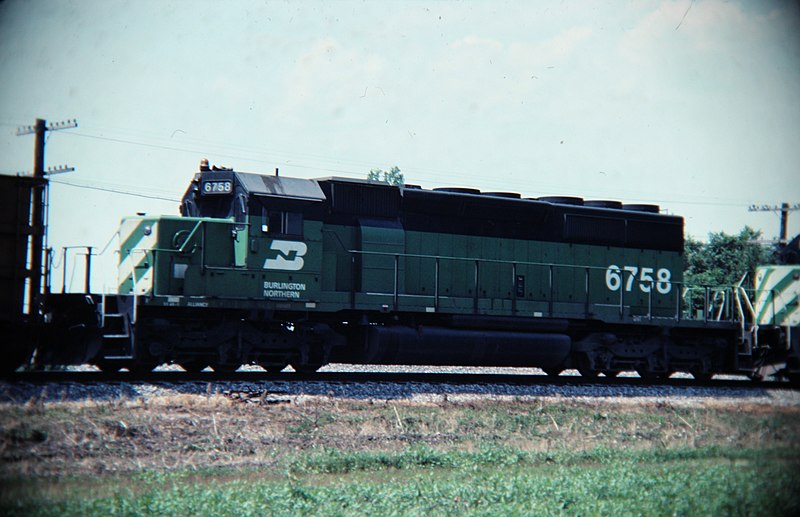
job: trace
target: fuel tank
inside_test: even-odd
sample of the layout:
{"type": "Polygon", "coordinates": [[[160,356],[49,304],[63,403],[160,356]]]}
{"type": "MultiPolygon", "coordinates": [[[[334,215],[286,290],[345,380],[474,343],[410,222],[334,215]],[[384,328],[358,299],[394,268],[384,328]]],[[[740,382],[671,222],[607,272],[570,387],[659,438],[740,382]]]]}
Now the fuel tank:
{"type": "Polygon", "coordinates": [[[365,352],[358,362],[371,364],[447,365],[456,366],[519,366],[548,368],[561,364],[571,351],[571,339],[567,335],[555,333],[541,333],[486,330],[455,329],[442,327],[374,326],[367,331],[365,352]]]}

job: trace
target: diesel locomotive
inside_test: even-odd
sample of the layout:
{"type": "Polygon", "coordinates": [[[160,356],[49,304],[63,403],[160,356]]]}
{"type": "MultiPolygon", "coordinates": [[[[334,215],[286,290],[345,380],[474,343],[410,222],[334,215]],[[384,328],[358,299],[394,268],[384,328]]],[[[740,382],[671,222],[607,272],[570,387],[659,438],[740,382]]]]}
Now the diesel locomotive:
{"type": "MultiPolygon", "coordinates": [[[[6,369],[27,361],[40,365],[93,363],[104,370],[148,370],[168,362],[190,370],[230,371],[254,363],[272,372],[291,365],[296,372],[311,372],[330,362],[369,364],[500,366],[537,366],[552,376],[573,368],[586,377],[632,370],[645,377],[662,377],[681,370],[702,379],[721,372],[758,376],[769,369],[794,377],[799,372],[797,299],[800,267],[759,271],[759,292],[738,285],[721,288],[687,286],[683,280],[683,218],[660,213],[659,207],[567,197],[522,198],[519,194],[460,188],[427,189],[345,178],[301,179],[200,167],[182,198],[179,216],[134,216],[123,219],[119,228],[118,293],[74,293],[51,293],[46,266],[42,287],[24,302],[27,256],[27,235],[37,231],[2,231],[12,245],[2,279],[8,286],[2,324],[10,339],[3,352],[6,369]]],[[[19,227],[30,227],[23,201],[38,187],[4,179],[17,197],[19,227]]]]}

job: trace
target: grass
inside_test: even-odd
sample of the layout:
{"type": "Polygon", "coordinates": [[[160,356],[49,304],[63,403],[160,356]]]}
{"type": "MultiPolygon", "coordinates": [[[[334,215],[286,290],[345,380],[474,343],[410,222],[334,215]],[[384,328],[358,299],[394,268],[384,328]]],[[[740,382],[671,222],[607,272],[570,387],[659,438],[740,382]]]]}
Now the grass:
{"type": "Polygon", "coordinates": [[[152,402],[74,403],[0,407],[0,515],[390,515],[800,515],[800,412],[799,408],[732,405],[677,407],[662,403],[605,405],[553,400],[426,404],[320,399],[302,404],[243,404],[220,397],[182,398],[152,402]]]}
{"type": "Polygon", "coordinates": [[[258,470],[156,473],[94,480],[75,478],[61,481],[47,491],[14,500],[3,498],[2,509],[6,515],[238,515],[442,515],[772,515],[797,515],[800,510],[800,480],[795,471],[800,462],[800,449],[767,451],[717,448],[634,452],[600,449],[576,453],[561,450],[550,456],[487,446],[477,452],[440,452],[427,447],[412,447],[396,453],[343,453],[333,450],[297,455],[288,460],[284,477],[275,477],[258,470]]]}

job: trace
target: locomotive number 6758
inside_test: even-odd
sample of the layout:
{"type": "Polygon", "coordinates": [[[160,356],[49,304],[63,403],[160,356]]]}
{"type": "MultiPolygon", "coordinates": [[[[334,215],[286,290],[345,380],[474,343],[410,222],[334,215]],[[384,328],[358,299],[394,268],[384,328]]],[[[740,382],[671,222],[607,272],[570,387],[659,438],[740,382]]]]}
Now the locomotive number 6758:
{"type": "Polygon", "coordinates": [[[666,268],[661,268],[657,269],[650,267],[626,266],[621,267],[611,264],[606,271],[606,285],[610,291],[618,291],[624,284],[626,292],[631,292],[636,284],[642,293],[650,293],[655,288],[657,292],[665,295],[670,293],[672,289],[671,279],[672,275],[670,270],[666,268]]]}

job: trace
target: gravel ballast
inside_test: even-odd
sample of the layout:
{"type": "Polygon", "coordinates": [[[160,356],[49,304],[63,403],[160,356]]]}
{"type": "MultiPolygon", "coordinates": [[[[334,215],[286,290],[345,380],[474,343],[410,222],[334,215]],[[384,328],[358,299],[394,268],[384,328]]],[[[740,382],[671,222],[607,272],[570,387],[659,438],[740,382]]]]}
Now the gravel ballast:
{"type": "MultiPolygon", "coordinates": [[[[599,385],[528,385],[493,383],[479,384],[408,382],[334,382],[312,381],[204,382],[198,381],[146,383],[142,382],[75,383],[77,382],[41,383],[0,382],[0,404],[17,404],[99,401],[149,400],[155,398],[176,395],[210,396],[219,394],[252,402],[304,404],[322,398],[361,400],[388,400],[411,403],[466,403],[472,401],[509,400],[522,401],[554,398],[588,402],[633,404],[666,402],[679,406],[730,405],[735,406],[740,404],[787,407],[800,405],[800,392],[789,388],[774,388],[745,383],[740,387],[615,386],[599,385]]],[[[378,372],[517,374],[529,375],[541,372],[537,369],[523,368],[393,367],[363,367],[351,365],[330,365],[321,370],[329,372],[378,372]]]]}

